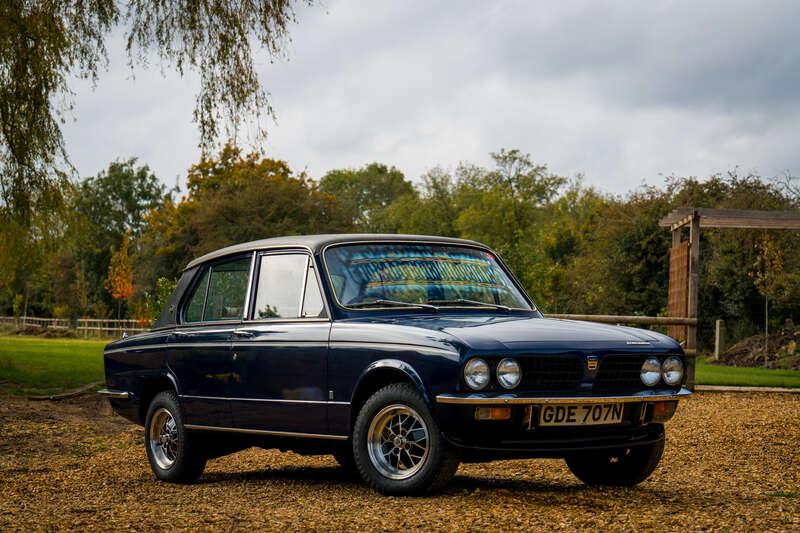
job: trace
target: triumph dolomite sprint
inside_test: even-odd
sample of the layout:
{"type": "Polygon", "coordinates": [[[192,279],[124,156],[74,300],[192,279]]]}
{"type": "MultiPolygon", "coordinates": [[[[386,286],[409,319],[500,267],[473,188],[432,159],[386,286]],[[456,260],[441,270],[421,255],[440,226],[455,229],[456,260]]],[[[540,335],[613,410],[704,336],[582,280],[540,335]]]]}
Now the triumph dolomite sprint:
{"type": "Polygon", "coordinates": [[[648,330],[545,318],[494,251],[476,242],[449,238],[393,235],[326,235],[274,238],[231,246],[189,262],[153,330],[114,341],[105,348],[106,395],[117,414],[144,426],[146,455],[157,479],[173,482],[191,482],[200,477],[209,459],[254,446],[315,454],[332,454],[343,467],[357,471],[368,485],[385,494],[425,493],[440,489],[452,478],[460,462],[482,462],[507,458],[562,457],[575,476],[587,484],[632,486],[644,480],[657,468],[665,445],[664,423],[673,416],[679,399],[691,394],[694,366],[674,339],[648,330]]]}

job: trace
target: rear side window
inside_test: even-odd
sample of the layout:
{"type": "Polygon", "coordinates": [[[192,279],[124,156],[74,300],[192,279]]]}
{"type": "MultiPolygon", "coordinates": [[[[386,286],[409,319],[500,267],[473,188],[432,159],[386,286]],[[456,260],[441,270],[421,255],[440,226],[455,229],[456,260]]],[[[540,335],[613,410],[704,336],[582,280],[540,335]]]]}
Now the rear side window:
{"type": "Polygon", "coordinates": [[[193,293],[188,302],[184,316],[186,322],[240,320],[243,315],[251,257],[245,257],[216,264],[207,269],[202,275],[195,288],[193,293]]]}
{"type": "Polygon", "coordinates": [[[253,316],[255,320],[283,318],[325,317],[324,306],[314,270],[310,263],[310,258],[305,254],[273,254],[261,256],[259,264],[256,294],[253,316]]]}

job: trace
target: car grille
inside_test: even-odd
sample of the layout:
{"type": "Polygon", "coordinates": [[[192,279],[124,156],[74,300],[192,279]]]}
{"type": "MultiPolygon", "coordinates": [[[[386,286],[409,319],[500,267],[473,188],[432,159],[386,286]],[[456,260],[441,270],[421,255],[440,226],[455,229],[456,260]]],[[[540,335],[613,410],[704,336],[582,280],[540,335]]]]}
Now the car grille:
{"type": "Polygon", "coordinates": [[[553,356],[542,355],[525,359],[524,377],[524,388],[531,390],[573,390],[578,389],[583,376],[583,364],[581,359],[575,356],[553,356]]]}
{"type": "Polygon", "coordinates": [[[648,355],[644,354],[612,354],[604,356],[600,362],[594,385],[594,389],[609,389],[642,388],[642,384],[640,378],[641,367],[648,355]]]}

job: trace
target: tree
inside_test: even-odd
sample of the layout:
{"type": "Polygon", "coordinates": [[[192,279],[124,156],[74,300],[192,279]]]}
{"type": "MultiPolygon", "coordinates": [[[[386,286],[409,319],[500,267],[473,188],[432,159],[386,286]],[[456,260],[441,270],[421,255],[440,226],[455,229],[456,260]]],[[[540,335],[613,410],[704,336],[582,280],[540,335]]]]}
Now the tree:
{"type": "Polygon", "coordinates": [[[144,252],[137,267],[146,279],[146,287],[151,288],[159,277],[175,277],[191,258],[232,244],[274,236],[352,231],[352,225],[349,212],[331,195],[320,191],[315,182],[302,173],[296,175],[285,161],[261,157],[257,154],[243,155],[240,149],[227,145],[216,158],[204,158],[189,170],[188,181],[189,195],[179,204],[168,202],[147,215],[148,228],[137,242],[144,252]]]}
{"type": "Polygon", "coordinates": [[[135,158],[110,163],[107,170],[85,180],[70,191],[66,196],[69,213],[67,232],[62,241],[62,247],[70,249],[76,264],[82,264],[88,284],[91,289],[90,300],[94,302],[103,300],[110,305],[114,304],[101,289],[107,275],[112,252],[126,236],[134,241],[131,255],[136,255],[136,239],[144,229],[146,214],[166,201],[171,194],[146,165],[138,165],[135,158]]]}
{"type": "Polygon", "coordinates": [[[488,244],[498,251],[527,285],[532,281],[526,277],[533,270],[532,263],[536,255],[536,244],[531,237],[544,206],[552,200],[566,182],[566,178],[549,173],[546,166],[534,164],[529,155],[517,150],[502,150],[490,154],[494,162],[494,169],[465,163],[460,164],[453,175],[440,168],[435,168],[425,175],[418,195],[404,195],[387,209],[387,218],[394,221],[398,231],[453,236],[477,240],[488,244]]]}
{"type": "Polygon", "coordinates": [[[260,116],[272,116],[272,108],[254,70],[252,44],[259,45],[270,61],[282,55],[294,14],[291,0],[217,0],[198,2],[185,0],[170,2],[151,0],[94,0],[83,2],[33,2],[25,0],[7,0],[0,4],[0,202],[25,221],[35,207],[50,207],[58,200],[60,191],[72,169],[64,147],[61,126],[71,108],[70,79],[75,76],[97,82],[101,71],[107,64],[106,40],[118,27],[125,31],[127,56],[131,67],[146,67],[153,53],[159,58],[162,68],[172,68],[182,76],[190,70],[199,72],[200,86],[193,117],[200,130],[200,145],[206,152],[224,132],[226,138],[234,138],[242,122],[255,123],[260,135],[265,131],[260,116]]]}
{"type": "Polygon", "coordinates": [[[108,269],[108,275],[105,286],[118,305],[117,318],[120,318],[120,309],[123,302],[128,300],[132,296],[134,291],[133,282],[133,264],[132,259],[128,252],[129,243],[129,239],[126,233],[122,240],[119,249],[112,253],[108,269]]]}
{"type": "Polygon", "coordinates": [[[339,169],[330,171],[321,178],[319,187],[320,191],[333,195],[344,208],[350,211],[353,225],[361,231],[375,233],[390,232],[396,229],[387,219],[385,209],[394,201],[405,195],[413,194],[413,186],[398,169],[378,163],[371,163],[359,169],[339,169]]]}

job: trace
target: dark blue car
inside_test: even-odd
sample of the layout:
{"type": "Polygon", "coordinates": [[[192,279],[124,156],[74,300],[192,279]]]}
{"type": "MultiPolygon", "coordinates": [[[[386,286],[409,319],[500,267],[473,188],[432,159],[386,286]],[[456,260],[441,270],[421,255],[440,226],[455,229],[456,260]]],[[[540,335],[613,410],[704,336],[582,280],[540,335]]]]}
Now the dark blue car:
{"type": "Polygon", "coordinates": [[[634,485],[646,479],[657,466],[664,448],[664,423],[674,415],[678,400],[690,394],[692,368],[674,339],[646,330],[544,318],[510,271],[491,249],[472,241],[435,237],[391,235],[323,235],[274,238],[232,246],[191,261],[152,331],[109,343],[105,350],[106,394],[116,412],[145,427],[145,448],[154,473],[161,481],[192,482],[200,476],[208,459],[253,446],[284,449],[310,454],[332,454],[343,467],[357,471],[368,485],[387,494],[424,493],[442,488],[462,463],[508,458],[561,457],[578,478],[589,484],[634,485]]]}

